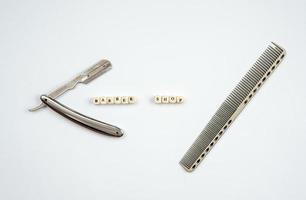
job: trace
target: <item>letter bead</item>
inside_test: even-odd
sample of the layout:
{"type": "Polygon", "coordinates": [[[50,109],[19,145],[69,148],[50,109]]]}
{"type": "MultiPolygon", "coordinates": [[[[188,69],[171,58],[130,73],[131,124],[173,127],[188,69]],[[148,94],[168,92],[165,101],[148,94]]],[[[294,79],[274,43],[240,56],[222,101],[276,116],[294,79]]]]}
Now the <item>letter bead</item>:
{"type": "Polygon", "coordinates": [[[99,105],[100,104],[100,100],[99,97],[94,97],[93,96],[92,101],[95,105],[99,105]]]}

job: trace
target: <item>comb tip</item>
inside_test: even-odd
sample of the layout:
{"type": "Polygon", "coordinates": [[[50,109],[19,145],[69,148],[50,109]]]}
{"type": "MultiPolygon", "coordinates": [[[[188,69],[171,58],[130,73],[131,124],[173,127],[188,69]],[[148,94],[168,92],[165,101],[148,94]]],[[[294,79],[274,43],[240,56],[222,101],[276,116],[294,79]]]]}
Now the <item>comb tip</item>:
{"type": "Polygon", "coordinates": [[[185,171],[189,172],[189,173],[193,171],[195,169],[189,168],[188,168],[181,162],[179,162],[179,163],[185,171]]]}
{"type": "Polygon", "coordinates": [[[272,41],[271,40],[271,44],[276,48],[278,48],[282,50],[284,54],[286,54],[286,50],[284,48],[272,41]]]}

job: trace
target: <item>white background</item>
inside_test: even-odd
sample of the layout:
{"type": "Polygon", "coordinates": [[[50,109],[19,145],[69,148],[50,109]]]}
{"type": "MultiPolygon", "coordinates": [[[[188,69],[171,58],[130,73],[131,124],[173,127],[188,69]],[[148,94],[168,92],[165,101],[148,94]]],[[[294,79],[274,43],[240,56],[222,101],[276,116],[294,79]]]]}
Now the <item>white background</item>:
{"type": "Polygon", "coordinates": [[[124,199],[128,200],[165,199],[306,199],[306,167],[306,116],[305,66],[306,50],[306,2],[289,0],[261,1],[107,1],[18,1],[0,0],[0,78],[1,100],[0,167],[0,199],[7,200],[76,199],[124,199]],[[181,158],[226,97],[271,41],[276,42],[287,50],[287,57],[195,172],[188,173],[178,164],[181,158]],[[125,137],[113,138],[96,134],[73,123],[46,108],[31,114],[27,109],[39,103],[39,95],[49,92],[103,57],[113,62],[113,69],[88,85],[80,85],[57,100],[85,114],[116,125],[125,130],[125,137]],[[91,96],[135,95],[138,99],[138,104],[126,106],[95,106],[88,101],[91,96]],[[186,96],[186,102],[181,105],[155,105],[150,99],[157,94],[186,96]]]}

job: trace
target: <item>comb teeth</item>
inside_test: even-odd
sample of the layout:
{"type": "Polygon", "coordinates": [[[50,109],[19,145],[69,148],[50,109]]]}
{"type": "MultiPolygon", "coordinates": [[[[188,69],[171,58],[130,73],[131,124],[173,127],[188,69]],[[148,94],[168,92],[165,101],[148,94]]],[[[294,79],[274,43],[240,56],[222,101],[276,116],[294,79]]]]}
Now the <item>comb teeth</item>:
{"type": "Polygon", "coordinates": [[[262,54],[247,73],[222,104],[215,114],[213,116],[204,129],[192,145],[188,150],[181,160],[180,163],[186,170],[190,172],[194,170],[208,153],[228,128],[250,100],[254,96],[258,90],[283,59],[286,53],[284,49],[272,42],[262,54]]]}

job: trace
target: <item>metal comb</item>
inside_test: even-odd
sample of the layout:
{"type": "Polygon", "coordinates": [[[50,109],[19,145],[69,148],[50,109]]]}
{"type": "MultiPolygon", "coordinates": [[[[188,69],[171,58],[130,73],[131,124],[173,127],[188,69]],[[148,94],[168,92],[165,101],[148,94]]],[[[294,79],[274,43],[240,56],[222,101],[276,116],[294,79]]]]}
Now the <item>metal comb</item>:
{"type": "Polygon", "coordinates": [[[286,53],[284,49],[272,42],[262,54],[251,68],[235,88],[221,105],[217,111],[201,133],[183,157],[180,162],[184,169],[190,172],[194,170],[200,163],[220,138],[233,122],[247,104],[261,87],[263,84],[283,59],[286,53]]]}

